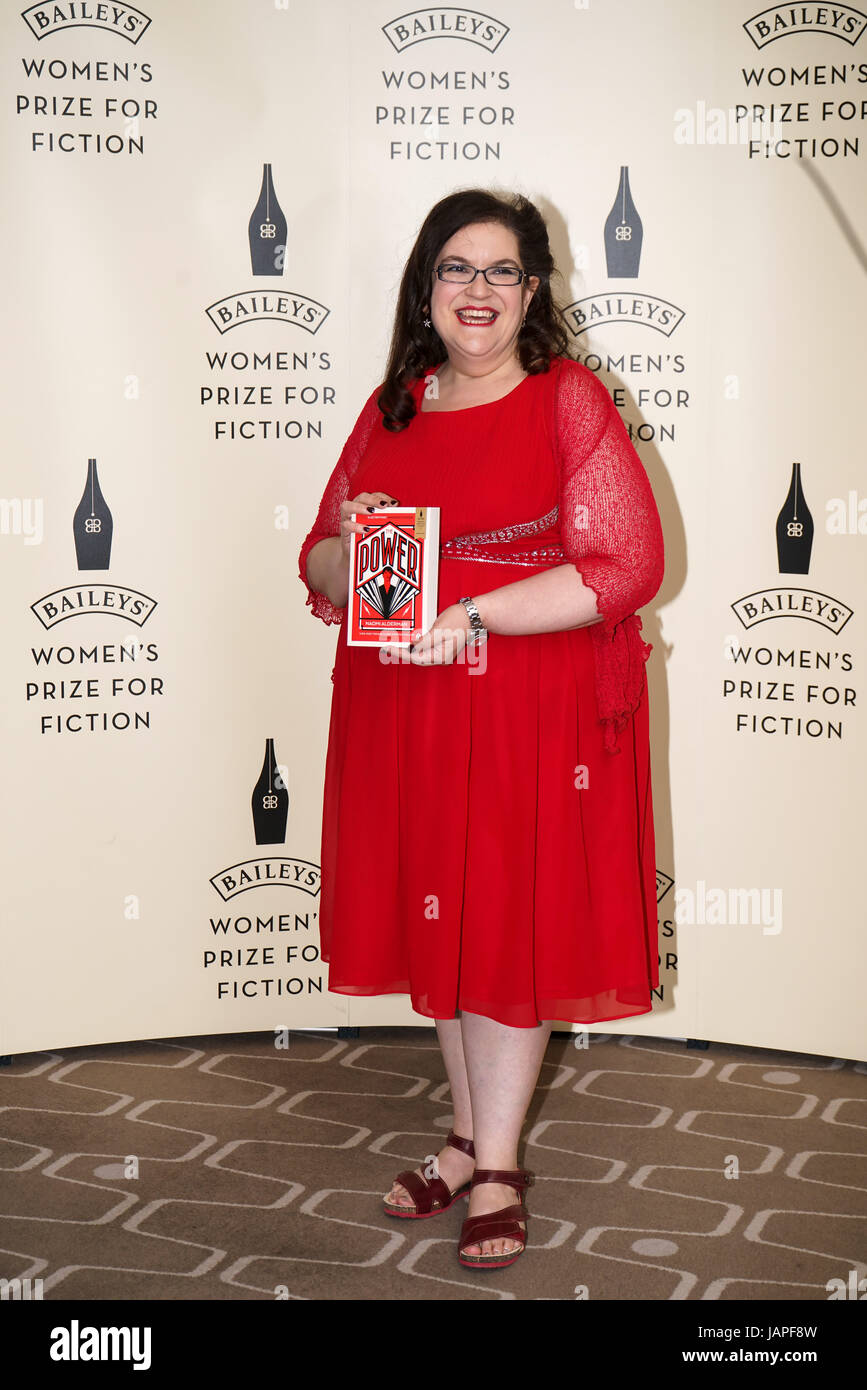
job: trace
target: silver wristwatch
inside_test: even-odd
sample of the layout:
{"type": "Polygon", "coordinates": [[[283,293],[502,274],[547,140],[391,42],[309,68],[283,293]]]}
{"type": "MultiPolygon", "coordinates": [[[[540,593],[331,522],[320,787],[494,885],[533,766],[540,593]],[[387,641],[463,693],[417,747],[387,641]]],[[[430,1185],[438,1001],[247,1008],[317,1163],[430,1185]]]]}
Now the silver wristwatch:
{"type": "Polygon", "coordinates": [[[468,643],[473,641],[478,646],[488,639],[488,632],[483,626],[479,612],[472,598],[468,596],[458,600],[465,608],[471,621],[471,629],[466,639],[468,643]]]}

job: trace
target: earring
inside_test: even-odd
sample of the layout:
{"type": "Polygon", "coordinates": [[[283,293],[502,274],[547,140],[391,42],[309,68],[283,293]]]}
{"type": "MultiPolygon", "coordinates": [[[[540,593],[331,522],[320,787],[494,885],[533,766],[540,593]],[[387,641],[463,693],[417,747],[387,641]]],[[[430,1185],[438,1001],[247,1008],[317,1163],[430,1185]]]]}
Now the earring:
{"type": "Polygon", "coordinates": [[[423,322],[424,322],[424,326],[429,329],[430,327],[431,329],[431,320],[426,318],[423,322]]]}

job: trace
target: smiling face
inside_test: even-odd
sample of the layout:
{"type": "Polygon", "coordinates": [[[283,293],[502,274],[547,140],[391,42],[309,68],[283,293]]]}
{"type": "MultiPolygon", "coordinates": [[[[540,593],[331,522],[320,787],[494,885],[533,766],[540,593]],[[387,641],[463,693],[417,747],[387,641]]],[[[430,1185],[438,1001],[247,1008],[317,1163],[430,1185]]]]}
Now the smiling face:
{"type": "MultiPolygon", "coordinates": [[[[461,372],[475,376],[486,375],[516,359],[516,345],[525,312],[539,283],[537,276],[516,285],[490,285],[481,273],[471,284],[454,284],[441,281],[434,271],[432,275],[431,314],[433,324],[447,351],[450,362],[461,372]]],[[[464,227],[445,243],[436,259],[436,266],[450,261],[484,269],[500,264],[522,268],[516,235],[500,223],[477,223],[464,227]]]]}

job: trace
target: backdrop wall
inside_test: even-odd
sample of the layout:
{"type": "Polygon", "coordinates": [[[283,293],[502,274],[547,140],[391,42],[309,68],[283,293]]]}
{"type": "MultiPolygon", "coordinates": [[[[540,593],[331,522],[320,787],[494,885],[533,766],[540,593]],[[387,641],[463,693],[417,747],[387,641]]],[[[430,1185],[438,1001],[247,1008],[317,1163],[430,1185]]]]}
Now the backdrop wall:
{"type": "Polygon", "coordinates": [[[379,0],[156,0],[145,8],[71,0],[2,11],[6,406],[0,529],[3,574],[4,950],[0,1052],[209,1032],[381,1023],[428,1025],[402,996],[329,996],[317,935],[321,798],[336,632],[312,619],[295,565],[327,478],[364,400],[383,373],[399,275],[425,212],[443,194],[470,183],[527,193],[549,218],[566,321],[577,354],[612,390],[656,491],[667,543],[667,579],[643,618],[649,659],[662,977],[653,1011],[603,1031],[691,1036],[867,1059],[863,1018],[864,590],[867,515],[860,424],[865,298],[867,15],[851,6],[782,5],[757,14],[739,0],[501,1],[489,14],[453,6],[404,13],[379,0]],[[253,790],[280,822],[279,836],[252,815],[253,790]],[[262,263],[262,230],[286,255],[262,263]]]}

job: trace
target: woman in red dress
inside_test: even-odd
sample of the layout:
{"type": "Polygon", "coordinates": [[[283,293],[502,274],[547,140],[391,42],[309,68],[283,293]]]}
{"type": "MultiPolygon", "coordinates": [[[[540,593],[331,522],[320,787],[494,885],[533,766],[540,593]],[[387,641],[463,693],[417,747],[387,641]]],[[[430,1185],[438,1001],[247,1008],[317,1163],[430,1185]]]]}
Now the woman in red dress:
{"type": "Polygon", "coordinates": [[[595,375],[573,359],[549,286],[554,269],[544,220],[531,202],[470,189],[442,199],[427,216],[404,271],[385,380],[370,394],[332,474],[298,561],[313,612],[326,622],[342,623],[348,596],[349,535],[363,530],[364,507],[399,504],[440,507],[439,616],[407,653],[346,646],[345,625],[338,636],[325,778],[322,833],[321,948],[331,990],[350,995],[408,993],[415,1011],[434,1020],[451,1088],[455,1127],[432,1163],[396,1177],[384,1210],[402,1218],[432,1217],[470,1193],[458,1256],[469,1267],[498,1268],[515,1261],[525,1246],[527,1214],[522,1196],[534,1175],[517,1167],[517,1143],[554,1021],[597,1022],[648,1012],[659,980],[645,644],[636,610],[655,596],[663,576],[663,536],[650,484],[608,392],[595,375]]]}

